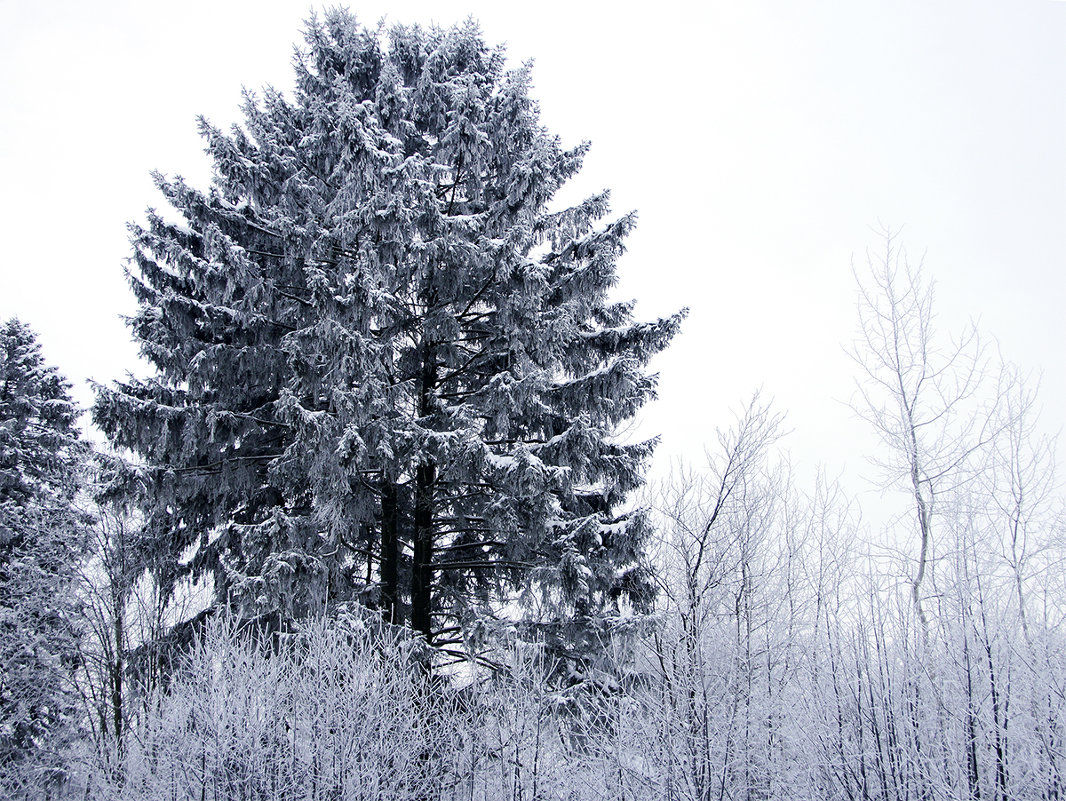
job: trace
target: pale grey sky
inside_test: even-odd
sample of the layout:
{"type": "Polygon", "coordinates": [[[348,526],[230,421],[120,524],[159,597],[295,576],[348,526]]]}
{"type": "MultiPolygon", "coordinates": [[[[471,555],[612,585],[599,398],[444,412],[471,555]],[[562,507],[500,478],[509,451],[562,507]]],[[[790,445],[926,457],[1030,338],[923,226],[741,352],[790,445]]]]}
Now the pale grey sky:
{"type": "MultiPolygon", "coordinates": [[[[683,453],[697,459],[733,409],[760,385],[789,416],[789,447],[797,461],[858,470],[863,429],[846,408],[854,372],[841,347],[856,333],[851,257],[861,260],[879,222],[904,229],[904,241],[936,280],[943,327],[953,329],[973,315],[1007,358],[1043,374],[1044,424],[1056,430],[1066,421],[1065,321],[1060,310],[1066,301],[1066,3],[1055,0],[800,0],[633,4],[542,1],[531,3],[370,1],[352,6],[362,20],[450,24],[472,14],[491,43],[506,41],[513,61],[535,58],[534,83],[545,123],[570,143],[590,138],[594,147],[572,196],[610,186],[616,210],[639,209],[641,222],[620,265],[623,295],[638,298],[641,317],[692,307],[684,333],[656,366],[662,372],[661,401],[646,414],[642,431],[664,433],[661,460],[683,453]]],[[[127,223],[160,201],[147,174],[154,168],[206,185],[208,169],[194,125],[199,112],[224,125],[236,121],[241,87],[291,86],[290,55],[311,6],[286,0],[245,3],[199,0],[163,3],[0,0],[0,238],[0,319],[17,313],[39,332],[47,357],[74,381],[83,404],[91,399],[83,380],[110,381],[134,365],[134,350],[118,315],[133,306],[122,275],[127,223]]]]}

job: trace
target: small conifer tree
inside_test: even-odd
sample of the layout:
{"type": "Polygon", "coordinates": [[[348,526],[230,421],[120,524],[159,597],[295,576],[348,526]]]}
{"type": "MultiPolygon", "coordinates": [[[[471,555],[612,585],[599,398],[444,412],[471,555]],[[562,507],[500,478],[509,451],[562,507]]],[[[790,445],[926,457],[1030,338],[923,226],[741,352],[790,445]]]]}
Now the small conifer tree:
{"type": "Polygon", "coordinates": [[[33,330],[14,318],[0,326],[0,794],[21,792],[20,785],[38,786],[60,777],[63,744],[76,729],[75,705],[67,680],[77,651],[72,584],[79,557],[84,552],[86,521],[74,503],[82,482],[85,452],[77,428],[78,411],[69,394],[69,384],[43,358],[33,330]]]}

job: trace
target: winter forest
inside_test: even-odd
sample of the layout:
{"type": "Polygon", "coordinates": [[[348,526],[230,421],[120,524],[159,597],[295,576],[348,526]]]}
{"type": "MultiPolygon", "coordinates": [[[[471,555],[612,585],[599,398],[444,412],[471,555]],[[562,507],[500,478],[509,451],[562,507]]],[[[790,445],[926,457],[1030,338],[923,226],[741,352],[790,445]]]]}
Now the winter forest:
{"type": "Polygon", "coordinates": [[[844,476],[796,471],[786,448],[788,413],[753,389],[698,462],[677,463],[669,475],[648,475],[656,442],[634,426],[659,391],[654,359],[685,331],[687,309],[652,320],[615,292],[636,214],[612,208],[608,192],[561,203],[561,190],[581,169],[589,144],[568,147],[541,122],[529,64],[514,63],[470,21],[456,26],[364,25],[340,8],[310,17],[295,55],[292,89],[245,90],[240,123],[225,131],[203,117],[198,125],[213,177],[205,187],[162,172],[152,174],[164,204],[129,222],[128,282],[137,305],[126,324],[146,366],[123,380],[96,384],[86,411],[27,323],[12,318],[0,326],[0,797],[15,799],[438,801],[636,800],[1049,801],[1066,798],[1066,508],[1055,468],[1056,441],[1040,424],[1036,382],[1002,355],[976,323],[954,330],[939,325],[932,274],[896,229],[882,226],[853,265],[857,339],[846,343],[857,388],[850,409],[877,439],[869,458],[884,492],[903,492],[907,503],[880,529],[869,525],[844,476]]]}

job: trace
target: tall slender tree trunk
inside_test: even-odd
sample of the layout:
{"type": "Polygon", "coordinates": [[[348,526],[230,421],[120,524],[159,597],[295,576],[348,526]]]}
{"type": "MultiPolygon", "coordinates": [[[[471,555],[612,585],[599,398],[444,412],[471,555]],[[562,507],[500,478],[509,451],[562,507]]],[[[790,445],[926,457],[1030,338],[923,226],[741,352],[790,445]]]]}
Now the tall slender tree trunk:
{"type": "Polygon", "coordinates": [[[115,653],[114,662],[111,668],[111,702],[116,753],[116,765],[121,762],[123,747],[123,713],[124,709],[123,692],[124,657],[125,641],[125,622],[122,598],[116,598],[113,624],[115,653]]]}
{"type": "MultiPolygon", "coordinates": [[[[434,511],[434,490],[437,478],[437,469],[430,456],[424,454],[416,468],[415,483],[415,514],[412,583],[412,598],[411,621],[412,627],[424,636],[427,643],[432,643],[432,566],[434,539],[433,523],[434,511]]],[[[433,345],[427,342],[424,347],[419,404],[419,415],[424,421],[433,411],[433,393],[437,382],[436,354],[433,345]]]]}
{"type": "Polygon", "coordinates": [[[976,708],[977,701],[974,694],[972,675],[972,667],[969,649],[968,615],[963,616],[963,658],[966,675],[967,710],[966,715],[967,757],[967,775],[969,787],[968,797],[973,801],[980,801],[981,797],[980,786],[980,773],[978,755],[976,708]]]}
{"type": "Polygon", "coordinates": [[[914,402],[907,398],[905,388],[900,379],[900,391],[906,410],[906,418],[911,482],[916,506],[920,537],[920,547],[917,571],[912,582],[912,602],[922,629],[923,638],[928,638],[928,620],[921,601],[921,586],[926,573],[932,536],[932,507],[933,497],[931,484],[923,479],[921,464],[921,457],[917,437],[917,430],[912,407],[914,402]]]}
{"type": "Polygon", "coordinates": [[[433,557],[433,495],[436,478],[436,467],[428,462],[418,465],[416,472],[414,561],[412,573],[412,600],[411,619],[412,627],[424,636],[428,644],[432,641],[432,574],[431,561],[433,557]]]}
{"type": "Polygon", "coordinates": [[[381,537],[381,580],[382,610],[384,619],[394,625],[402,625],[403,620],[402,610],[399,603],[399,584],[398,573],[399,549],[398,492],[395,483],[383,475],[381,504],[382,510],[381,537]]]}

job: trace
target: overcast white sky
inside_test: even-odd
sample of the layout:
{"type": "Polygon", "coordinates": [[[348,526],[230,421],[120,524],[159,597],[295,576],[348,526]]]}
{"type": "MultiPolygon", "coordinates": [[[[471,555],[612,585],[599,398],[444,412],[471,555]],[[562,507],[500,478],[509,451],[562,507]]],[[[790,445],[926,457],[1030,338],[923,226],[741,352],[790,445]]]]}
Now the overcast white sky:
{"type": "MultiPolygon", "coordinates": [[[[1066,321],[1066,7],[1060,0],[809,0],[624,3],[373,0],[352,5],[361,20],[451,24],[472,14],[491,43],[507,42],[513,61],[535,58],[534,80],[545,123],[568,143],[590,138],[594,147],[576,187],[584,194],[610,186],[617,210],[638,209],[641,222],[621,263],[621,295],[638,298],[642,318],[692,307],[684,333],[660,361],[661,401],[645,416],[643,431],[663,433],[662,461],[681,454],[697,458],[729,415],[759,385],[789,416],[789,446],[797,462],[861,472],[862,426],[846,408],[854,370],[841,349],[856,334],[851,259],[861,260],[879,222],[904,229],[904,241],[938,282],[938,306],[944,329],[954,329],[972,315],[1010,359],[1043,375],[1044,424],[1057,431],[1066,420],[1066,321]]],[[[160,201],[148,171],[179,173],[203,187],[210,173],[194,125],[200,112],[221,125],[236,121],[241,87],[291,87],[290,51],[312,6],[300,0],[143,2],[130,0],[0,0],[0,320],[16,314],[38,331],[47,357],[71,378],[84,405],[91,399],[85,378],[108,382],[135,364],[135,351],[118,316],[133,306],[121,272],[129,252],[124,224],[160,201]]]]}

